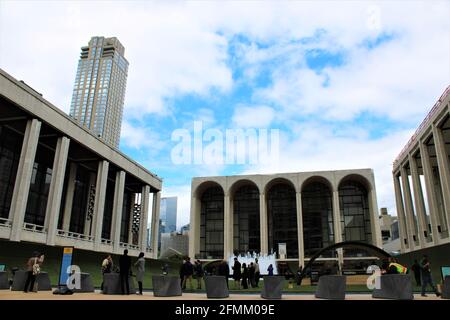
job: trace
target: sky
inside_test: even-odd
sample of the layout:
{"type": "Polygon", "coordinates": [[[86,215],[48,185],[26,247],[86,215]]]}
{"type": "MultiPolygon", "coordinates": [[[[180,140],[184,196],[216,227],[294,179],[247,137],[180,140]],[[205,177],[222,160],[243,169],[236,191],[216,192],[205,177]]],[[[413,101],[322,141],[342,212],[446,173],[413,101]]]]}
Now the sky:
{"type": "MultiPolygon", "coordinates": [[[[450,1],[287,1],[192,1],[188,2],[102,1],[0,1],[0,67],[17,79],[23,80],[56,106],[68,113],[81,46],[86,46],[92,36],[117,37],[125,47],[125,53],[129,66],[120,149],[163,179],[163,196],[178,196],[178,227],[189,222],[191,178],[197,176],[203,176],[367,168],[374,168],[379,208],[386,207],[391,214],[396,214],[392,177],[392,162],[450,82],[450,1]],[[233,163],[205,162],[177,163],[172,156],[179,143],[172,135],[182,129],[195,140],[194,122],[201,123],[203,130],[225,135],[227,129],[262,129],[279,133],[277,161],[233,163]]],[[[203,136],[200,140],[205,150],[216,142],[203,136]]]]}

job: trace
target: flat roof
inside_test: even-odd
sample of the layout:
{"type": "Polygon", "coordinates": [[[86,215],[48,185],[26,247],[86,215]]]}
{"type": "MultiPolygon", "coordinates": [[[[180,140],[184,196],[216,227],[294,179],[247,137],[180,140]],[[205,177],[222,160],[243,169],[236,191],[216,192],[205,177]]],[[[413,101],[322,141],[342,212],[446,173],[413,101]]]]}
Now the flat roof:
{"type": "Polygon", "coordinates": [[[101,139],[95,135],[88,129],[81,126],[72,118],[62,110],[43,98],[41,94],[22,81],[19,81],[0,68],[0,95],[4,97],[29,114],[33,117],[38,119],[58,131],[63,135],[77,142],[94,153],[108,161],[147,184],[153,188],[158,190],[162,190],[162,179],[114,147],[106,143],[101,139]]]}

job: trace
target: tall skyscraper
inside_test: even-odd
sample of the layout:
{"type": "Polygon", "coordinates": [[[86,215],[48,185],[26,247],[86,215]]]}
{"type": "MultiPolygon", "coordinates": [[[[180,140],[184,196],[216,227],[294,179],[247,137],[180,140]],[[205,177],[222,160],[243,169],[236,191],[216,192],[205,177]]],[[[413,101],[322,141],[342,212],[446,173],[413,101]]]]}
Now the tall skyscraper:
{"type": "Polygon", "coordinates": [[[162,197],[160,204],[160,216],[159,239],[159,247],[161,244],[161,233],[170,233],[176,231],[177,209],[177,197],[162,197]]]}
{"type": "Polygon", "coordinates": [[[92,37],[87,47],[82,47],[74,87],[70,111],[70,115],[75,119],[83,126],[92,130],[95,134],[103,139],[109,144],[117,148],[119,144],[124,101],[128,67],[128,62],[124,56],[125,49],[117,38],[92,37]]]}

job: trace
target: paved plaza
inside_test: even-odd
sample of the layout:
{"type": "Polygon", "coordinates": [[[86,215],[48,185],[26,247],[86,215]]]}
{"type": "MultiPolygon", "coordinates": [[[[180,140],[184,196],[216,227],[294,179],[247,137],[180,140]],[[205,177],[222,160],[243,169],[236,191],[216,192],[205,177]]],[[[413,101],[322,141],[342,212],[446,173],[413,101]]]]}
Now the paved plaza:
{"type": "MultiPolygon", "coordinates": [[[[135,295],[107,295],[101,294],[98,290],[94,293],[76,293],[72,295],[53,295],[51,291],[45,291],[34,293],[25,293],[18,291],[0,290],[0,300],[183,300],[213,300],[211,299],[207,299],[205,293],[185,293],[181,296],[175,297],[154,297],[152,292],[144,292],[143,296],[135,295]]],[[[266,300],[261,298],[259,294],[230,294],[229,298],[218,300],[266,300]]],[[[282,300],[322,300],[314,297],[314,294],[284,294],[282,300]]],[[[362,294],[346,294],[346,300],[383,300],[381,299],[373,299],[371,294],[366,293],[362,294]]],[[[414,294],[414,300],[436,300],[447,301],[437,297],[433,294],[429,294],[428,297],[423,297],[419,294],[414,294]]]]}

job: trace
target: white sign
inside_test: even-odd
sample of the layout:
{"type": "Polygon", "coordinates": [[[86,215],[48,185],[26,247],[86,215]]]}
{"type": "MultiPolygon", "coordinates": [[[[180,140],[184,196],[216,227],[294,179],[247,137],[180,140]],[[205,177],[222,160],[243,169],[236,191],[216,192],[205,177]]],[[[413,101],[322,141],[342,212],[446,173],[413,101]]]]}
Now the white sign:
{"type": "Polygon", "coordinates": [[[279,259],[286,259],[287,255],[287,252],[286,243],[278,243],[278,247],[279,259]]]}

